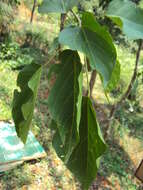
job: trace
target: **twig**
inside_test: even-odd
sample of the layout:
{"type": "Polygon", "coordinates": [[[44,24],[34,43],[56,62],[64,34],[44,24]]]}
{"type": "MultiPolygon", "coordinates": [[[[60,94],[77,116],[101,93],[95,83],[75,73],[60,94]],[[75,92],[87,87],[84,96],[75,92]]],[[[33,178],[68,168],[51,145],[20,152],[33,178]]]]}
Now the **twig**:
{"type": "Polygon", "coordinates": [[[34,2],[31,14],[30,23],[34,22],[33,21],[34,14],[36,6],[37,0],[34,0],[34,2]]]}
{"type": "MultiPolygon", "coordinates": [[[[61,13],[60,26],[60,32],[64,29],[65,19],[66,21],[67,14],[63,13],[62,15],[61,13]]],[[[59,54],[61,51],[61,45],[59,43],[59,54]]]]}
{"type": "Polygon", "coordinates": [[[139,63],[140,54],[142,47],[142,40],[140,40],[138,49],[136,57],[136,62],[133,75],[130,83],[127,90],[121,99],[118,103],[118,106],[120,106],[123,101],[128,97],[130,93],[132,88],[137,76],[138,65],[139,63]]]}
{"type": "Polygon", "coordinates": [[[97,73],[97,71],[95,69],[94,72],[93,70],[91,74],[90,85],[90,97],[92,97],[94,87],[96,79],[97,73]]]}
{"type": "Polygon", "coordinates": [[[67,14],[63,13],[62,15],[61,13],[61,19],[60,26],[60,30],[61,32],[64,28],[64,24],[66,19],[67,14]]]}

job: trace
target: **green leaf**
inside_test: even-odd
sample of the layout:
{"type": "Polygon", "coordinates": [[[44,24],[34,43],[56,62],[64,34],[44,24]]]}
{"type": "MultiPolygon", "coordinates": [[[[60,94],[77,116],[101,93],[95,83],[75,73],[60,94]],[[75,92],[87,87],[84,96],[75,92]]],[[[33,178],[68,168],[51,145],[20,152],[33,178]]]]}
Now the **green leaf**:
{"type": "MultiPolygon", "coordinates": [[[[98,168],[99,168],[99,160],[101,156],[105,151],[106,150],[106,146],[101,134],[100,128],[97,122],[96,118],[96,114],[94,110],[91,102],[89,98],[87,97],[83,97],[82,104],[82,110],[79,135],[80,133],[80,141],[78,145],[76,147],[69,159],[66,163],[66,165],[77,178],[81,183],[83,187],[83,189],[88,189],[91,184],[96,177],[98,168]]],[[[57,131],[53,139],[53,145],[59,157],[63,160],[63,155],[64,153],[62,148],[62,144],[58,131],[57,131]]]]}
{"type": "Polygon", "coordinates": [[[61,64],[61,70],[52,89],[48,98],[48,106],[52,119],[58,124],[58,128],[59,132],[63,145],[63,146],[65,153],[65,159],[69,159],[68,158],[76,144],[78,143],[79,139],[79,127],[81,112],[82,90],[82,67],[78,53],[75,51],[67,50],[63,52],[62,52],[60,56],[61,64]]]}
{"type": "Polygon", "coordinates": [[[43,13],[45,14],[53,12],[56,13],[65,13],[67,12],[75,6],[78,5],[79,1],[80,0],[43,0],[42,4],[39,7],[39,13],[43,13]]]}
{"type": "Polygon", "coordinates": [[[113,70],[116,60],[117,55],[116,54],[116,50],[113,44],[111,36],[105,28],[100,26],[96,21],[93,14],[89,13],[84,13],[82,19],[82,27],[70,27],[66,28],[60,33],[59,40],[60,43],[69,47],[73,50],[77,50],[85,54],[89,59],[90,65],[93,70],[96,69],[101,75],[103,79],[104,85],[104,87],[106,87],[111,78],[111,74],[113,70]]]}
{"type": "Polygon", "coordinates": [[[40,65],[33,63],[25,67],[20,73],[19,73],[17,81],[17,86],[20,87],[20,92],[17,90],[14,91],[13,106],[12,110],[12,114],[15,124],[16,131],[19,138],[25,143],[27,138],[28,133],[32,120],[35,102],[37,94],[38,86],[40,81],[41,71],[41,65],[40,65]]]}
{"type": "Polygon", "coordinates": [[[136,4],[128,0],[113,0],[109,5],[107,12],[107,16],[109,17],[123,30],[124,34],[128,36],[129,38],[134,40],[139,39],[143,39],[143,9],[139,8],[136,4]]]}
{"type": "Polygon", "coordinates": [[[114,67],[111,77],[111,79],[108,84],[105,90],[107,93],[111,91],[116,88],[117,84],[119,83],[120,77],[120,71],[121,67],[120,69],[120,64],[118,60],[117,59],[116,65],[114,67]]]}

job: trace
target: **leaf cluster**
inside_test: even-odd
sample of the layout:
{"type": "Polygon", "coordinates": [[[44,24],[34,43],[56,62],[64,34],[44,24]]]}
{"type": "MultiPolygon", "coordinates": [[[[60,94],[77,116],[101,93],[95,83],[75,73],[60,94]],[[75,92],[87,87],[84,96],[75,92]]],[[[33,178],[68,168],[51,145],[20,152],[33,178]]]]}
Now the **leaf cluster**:
{"type": "MultiPolygon", "coordinates": [[[[106,27],[100,25],[92,13],[84,12],[79,15],[74,12],[73,7],[77,6],[80,1],[74,0],[44,0],[41,4],[38,9],[41,14],[57,13],[68,16],[69,12],[73,15],[78,22],[78,25],[67,26],[61,31],[56,39],[56,46],[60,44],[59,64],[53,65],[50,69],[48,75],[49,79],[53,71],[56,75],[56,80],[50,92],[48,99],[48,107],[52,121],[50,127],[56,131],[52,142],[57,154],[66,165],[81,182],[83,189],[88,189],[93,180],[95,179],[99,165],[100,158],[106,149],[106,145],[102,136],[100,128],[96,118],[96,114],[89,95],[89,87],[88,89],[88,97],[83,96],[83,73],[86,72],[87,82],[89,84],[88,75],[89,72],[88,67],[92,70],[96,70],[100,77],[106,95],[109,92],[115,88],[120,78],[120,64],[117,58],[116,48],[115,47],[111,36],[106,27]]],[[[36,96],[41,74],[42,66],[38,64],[33,63],[25,68],[19,74],[17,84],[21,91],[15,90],[14,94],[13,111],[12,111],[17,133],[21,139],[25,144],[32,119],[36,97],[36,96]]],[[[132,39],[143,39],[143,10],[138,7],[132,2],[123,0],[113,0],[109,5],[107,16],[113,20],[123,31],[123,33],[132,39]]]]}

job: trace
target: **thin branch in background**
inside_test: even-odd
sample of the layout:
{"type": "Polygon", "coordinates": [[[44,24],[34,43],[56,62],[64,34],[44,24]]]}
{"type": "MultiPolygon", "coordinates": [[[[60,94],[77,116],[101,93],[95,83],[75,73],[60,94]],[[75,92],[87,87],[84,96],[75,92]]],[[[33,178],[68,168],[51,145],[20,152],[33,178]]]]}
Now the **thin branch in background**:
{"type": "MultiPolygon", "coordinates": [[[[88,69],[88,71],[92,73],[91,74],[89,85],[90,91],[90,97],[93,98],[92,96],[95,83],[97,74],[97,72],[98,71],[94,70],[91,72],[91,68],[90,63],[88,58],[86,56],[86,60],[88,69]]],[[[87,90],[85,95],[88,96],[88,90],[87,90]]]]}
{"type": "Polygon", "coordinates": [[[62,31],[64,28],[64,26],[67,14],[64,13],[62,14],[61,15],[60,27],[60,31],[62,31]]]}
{"type": "Polygon", "coordinates": [[[34,14],[36,6],[37,0],[34,0],[34,2],[31,14],[30,23],[32,23],[33,22],[34,14]]]}
{"type": "MultiPolygon", "coordinates": [[[[61,15],[60,22],[60,32],[64,29],[64,25],[66,20],[67,14],[66,13],[62,13],[61,15]]],[[[59,49],[58,47],[59,50],[59,54],[61,51],[61,45],[59,43],[59,49]]]]}
{"type": "Polygon", "coordinates": [[[119,101],[114,105],[113,106],[110,112],[110,114],[108,120],[109,121],[106,128],[105,133],[105,134],[104,138],[106,139],[107,137],[109,128],[112,120],[116,111],[122,106],[123,102],[127,99],[130,94],[132,89],[137,77],[138,66],[139,64],[140,54],[142,49],[143,41],[141,40],[140,39],[138,49],[136,55],[136,60],[134,70],[133,75],[131,79],[130,83],[126,91],[119,101]]]}
{"type": "Polygon", "coordinates": [[[94,87],[97,75],[97,71],[95,69],[94,72],[93,70],[91,74],[90,85],[90,97],[92,97],[94,87]]]}

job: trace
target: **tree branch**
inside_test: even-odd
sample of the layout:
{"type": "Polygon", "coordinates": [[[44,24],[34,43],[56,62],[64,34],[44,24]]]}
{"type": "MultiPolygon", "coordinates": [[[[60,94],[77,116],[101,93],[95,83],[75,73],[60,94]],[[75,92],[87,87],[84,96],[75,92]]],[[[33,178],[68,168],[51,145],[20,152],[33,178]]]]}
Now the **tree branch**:
{"type": "Polygon", "coordinates": [[[109,121],[106,128],[105,133],[105,134],[104,138],[106,139],[108,134],[108,130],[110,126],[112,119],[113,118],[116,111],[117,110],[122,106],[122,104],[130,94],[131,91],[135,82],[137,75],[138,66],[140,57],[141,49],[142,49],[143,41],[141,40],[140,39],[139,44],[136,56],[136,60],[133,74],[129,85],[126,91],[118,102],[114,105],[113,106],[110,112],[110,114],[108,120],[109,121]]]}
{"type": "Polygon", "coordinates": [[[33,21],[34,14],[36,6],[37,0],[34,0],[34,2],[31,14],[30,23],[34,22],[33,21]]]}
{"type": "Polygon", "coordinates": [[[96,79],[97,73],[97,71],[95,69],[94,72],[93,70],[91,74],[90,85],[90,97],[92,97],[94,87],[96,79]]]}
{"type": "Polygon", "coordinates": [[[136,56],[136,61],[134,70],[132,78],[127,90],[123,96],[122,96],[121,100],[117,103],[117,107],[120,107],[121,103],[128,97],[132,89],[132,88],[137,76],[138,65],[139,63],[140,54],[142,47],[142,40],[140,40],[138,50],[136,56]]]}
{"type": "MultiPolygon", "coordinates": [[[[61,15],[60,22],[60,33],[64,28],[64,26],[67,14],[66,13],[62,13],[61,15]]],[[[59,54],[61,51],[61,45],[59,43],[59,54]]]]}
{"type": "Polygon", "coordinates": [[[62,15],[61,13],[61,19],[60,26],[60,30],[61,32],[64,28],[64,24],[66,19],[67,14],[63,13],[62,15]]]}

